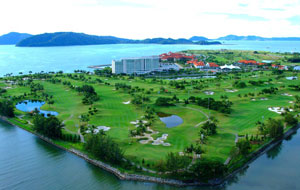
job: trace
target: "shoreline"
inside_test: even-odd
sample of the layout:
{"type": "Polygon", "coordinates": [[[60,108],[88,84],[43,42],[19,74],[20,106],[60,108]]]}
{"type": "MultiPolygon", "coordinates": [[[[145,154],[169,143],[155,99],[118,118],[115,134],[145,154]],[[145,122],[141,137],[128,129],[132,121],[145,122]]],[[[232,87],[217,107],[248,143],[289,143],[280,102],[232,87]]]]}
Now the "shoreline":
{"type": "Polygon", "coordinates": [[[48,138],[36,133],[19,126],[11,122],[4,116],[0,116],[0,120],[1,120],[13,126],[17,127],[26,131],[36,136],[42,140],[56,147],[66,151],[73,154],[98,167],[116,176],[120,180],[135,181],[156,183],[163,184],[180,187],[197,186],[219,186],[223,184],[231,178],[236,175],[241,171],[246,168],[254,161],[268,151],[276,146],[284,140],[299,130],[300,124],[296,126],[291,128],[283,134],[283,136],[277,139],[275,139],[267,143],[254,152],[249,156],[250,159],[240,167],[236,169],[221,179],[217,179],[211,180],[207,183],[199,182],[187,183],[181,180],[172,179],[155,177],[145,175],[137,174],[131,174],[123,173],[118,169],[111,166],[101,161],[89,158],[88,155],[84,154],[79,151],[75,149],[68,149],[53,142],[52,139],[48,138]]]}

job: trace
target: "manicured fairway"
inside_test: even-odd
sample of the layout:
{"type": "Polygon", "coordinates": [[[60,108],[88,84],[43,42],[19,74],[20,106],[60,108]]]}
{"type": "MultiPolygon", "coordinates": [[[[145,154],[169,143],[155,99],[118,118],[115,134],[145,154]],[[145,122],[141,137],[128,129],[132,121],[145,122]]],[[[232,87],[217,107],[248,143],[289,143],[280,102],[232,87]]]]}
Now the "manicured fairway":
{"type": "MultiPolygon", "coordinates": [[[[142,79],[137,77],[133,79],[126,76],[111,78],[101,77],[93,75],[86,75],[86,81],[71,79],[65,76],[57,77],[62,80],[70,82],[75,86],[81,86],[86,83],[93,86],[101,99],[91,106],[82,104],[83,95],[68,87],[62,84],[53,84],[47,81],[33,81],[43,85],[46,93],[53,95],[54,105],[44,104],[41,109],[55,111],[59,113],[58,118],[64,122],[65,126],[64,133],[78,133],[79,127],[83,122],[80,119],[80,115],[88,113],[90,107],[97,108],[98,112],[90,117],[88,124],[96,126],[106,126],[111,128],[107,134],[117,141],[124,150],[127,157],[134,161],[139,162],[143,159],[150,163],[154,163],[163,158],[170,152],[182,152],[185,148],[191,144],[195,144],[199,139],[200,124],[207,120],[207,116],[214,116],[218,121],[217,134],[209,137],[206,144],[201,145],[204,151],[203,157],[216,160],[225,161],[229,157],[230,151],[235,145],[235,141],[236,135],[257,135],[256,122],[265,120],[269,118],[277,118],[282,117],[278,114],[267,109],[270,107],[289,107],[294,105],[289,102],[294,100],[294,95],[299,95],[299,93],[290,89],[287,85],[294,84],[300,84],[299,80],[292,81],[285,78],[275,79],[276,76],[271,74],[271,72],[257,72],[238,75],[233,74],[223,75],[221,79],[185,79],[186,82],[185,89],[180,90],[170,85],[170,80],[154,81],[151,79],[142,79]],[[136,138],[130,137],[129,131],[136,128],[131,122],[140,119],[144,114],[147,106],[153,107],[156,112],[161,112],[181,117],[184,120],[182,124],[173,128],[168,128],[159,119],[157,115],[151,129],[159,133],[152,136],[155,139],[162,136],[162,134],[168,134],[166,142],[171,144],[171,146],[167,146],[147,144],[141,144],[136,138]],[[221,96],[227,96],[229,100],[233,102],[232,110],[232,114],[225,114],[192,104],[184,105],[183,100],[192,96],[200,97],[204,98],[211,97],[219,101],[221,96]],[[143,106],[132,105],[132,103],[124,104],[124,102],[132,101],[133,97],[121,89],[115,90],[115,83],[125,83],[134,87],[138,87],[144,90],[135,94],[144,94],[150,98],[150,102],[144,102],[143,106]],[[173,106],[165,107],[159,107],[154,104],[157,97],[167,97],[171,98],[175,95],[181,100],[173,106]],[[280,90],[274,95],[264,95],[256,96],[260,90],[271,87],[275,87],[280,90]],[[238,89],[232,85],[237,76],[241,77],[238,80],[244,81],[248,84],[246,88],[238,89]],[[193,88],[196,85],[189,83],[194,80],[202,81],[201,83],[208,86],[201,90],[197,90],[193,88]],[[267,82],[259,86],[253,86],[247,82],[251,80],[255,81],[262,80],[267,82]],[[214,95],[205,95],[204,90],[214,91],[214,95]],[[110,84],[110,85],[95,82],[96,78],[110,84]],[[161,89],[162,87],[168,90],[165,94],[161,89]],[[289,93],[293,96],[284,96],[283,93],[289,93]],[[228,89],[237,90],[236,92],[228,92],[228,89]],[[250,96],[249,93],[255,93],[255,96],[250,96]],[[265,97],[268,100],[260,100],[265,97]],[[241,97],[237,96],[241,93],[241,97]]],[[[18,96],[31,91],[28,87],[11,86],[13,88],[7,90],[6,96],[18,96]]],[[[284,76],[299,76],[299,74],[288,73],[284,76]]],[[[32,121],[30,117],[26,116],[22,119],[32,121]]],[[[0,87],[6,86],[5,82],[0,82],[0,87]]],[[[18,111],[17,111],[18,116],[26,114],[18,111]]]]}

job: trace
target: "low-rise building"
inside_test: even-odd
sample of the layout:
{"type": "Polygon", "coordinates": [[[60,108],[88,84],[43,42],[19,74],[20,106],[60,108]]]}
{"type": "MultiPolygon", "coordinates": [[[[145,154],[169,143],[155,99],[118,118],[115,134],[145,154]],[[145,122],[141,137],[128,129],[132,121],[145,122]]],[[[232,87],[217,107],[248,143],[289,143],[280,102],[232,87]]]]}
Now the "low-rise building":
{"type": "Polygon", "coordinates": [[[165,53],[160,55],[160,59],[163,61],[169,61],[173,62],[178,61],[185,61],[195,59],[195,55],[187,55],[183,53],[176,53],[168,52],[170,53],[165,53]]]}
{"type": "Polygon", "coordinates": [[[254,60],[241,60],[239,61],[238,61],[237,65],[242,66],[247,66],[256,67],[261,66],[265,66],[269,63],[266,63],[266,60],[261,61],[263,62],[258,62],[254,60]]]}
{"type": "Polygon", "coordinates": [[[279,65],[273,64],[270,66],[274,69],[283,70],[288,70],[288,67],[284,65],[279,65]]]}
{"type": "Polygon", "coordinates": [[[237,62],[240,63],[238,64],[250,66],[251,65],[256,65],[257,63],[257,61],[253,60],[241,60],[237,62]]]}
{"type": "Polygon", "coordinates": [[[189,61],[187,61],[186,64],[190,64],[194,66],[196,68],[197,68],[201,69],[205,67],[205,63],[203,61],[191,60],[189,61]]]}
{"type": "Polygon", "coordinates": [[[211,62],[209,63],[207,63],[206,66],[208,69],[220,69],[220,66],[215,63],[211,62]]]}
{"type": "Polygon", "coordinates": [[[160,64],[159,57],[157,56],[150,56],[146,57],[128,58],[124,58],[120,60],[113,60],[112,63],[112,73],[115,74],[145,74],[150,72],[159,70],[160,64]]]}

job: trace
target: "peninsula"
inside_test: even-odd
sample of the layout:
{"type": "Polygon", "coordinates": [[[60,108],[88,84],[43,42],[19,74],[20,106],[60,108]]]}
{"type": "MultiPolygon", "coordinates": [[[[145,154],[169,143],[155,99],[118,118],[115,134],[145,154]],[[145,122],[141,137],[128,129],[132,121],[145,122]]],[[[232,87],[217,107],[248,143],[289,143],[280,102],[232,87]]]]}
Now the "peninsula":
{"type": "Polygon", "coordinates": [[[220,51],[204,50],[189,50],[182,52],[160,54],[160,64],[175,64],[181,66],[179,70],[170,69],[145,73],[141,75],[112,72],[111,68],[106,68],[92,72],[77,70],[72,73],[55,72],[47,73],[30,73],[17,76],[7,75],[0,79],[0,113],[7,121],[38,135],[45,140],[74,153],[93,163],[113,172],[122,179],[142,180],[179,185],[213,185],[221,183],[224,179],[246,164],[270,145],[291,134],[298,122],[300,109],[299,84],[299,71],[293,69],[299,54],[253,51],[224,50],[220,51]]]}

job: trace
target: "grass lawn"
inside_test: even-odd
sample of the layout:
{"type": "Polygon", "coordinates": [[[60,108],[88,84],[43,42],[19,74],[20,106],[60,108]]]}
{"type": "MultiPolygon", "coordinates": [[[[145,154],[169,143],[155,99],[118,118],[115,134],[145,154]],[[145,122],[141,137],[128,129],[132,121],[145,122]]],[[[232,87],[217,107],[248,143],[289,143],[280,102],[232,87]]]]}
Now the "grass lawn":
{"type": "MultiPolygon", "coordinates": [[[[236,75],[233,74],[223,75],[221,79],[185,79],[186,82],[185,89],[181,90],[171,86],[169,80],[153,81],[149,79],[136,78],[132,79],[127,77],[111,78],[101,77],[93,75],[85,75],[86,80],[76,80],[69,78],[65,75],[57,77],[63,81],[71,82],[72,85],[79,86],[86,84],[92,85],[101,99],[91,106],[97,108],[98,112],[90,117],[88,124],[98,126],[107,126],[111,129],[106,133],[116,140],[125,151],[126,156],[136,162],[140,162],[144,159],[149,163],[154,163],[163,158],[170,152],[182,152],[185,148],[191,144],[195,144],[199,138],[199,133],[201,126],[196,125],[207,120],[207,115],[215,116],[218,120],[217,134],[209,137],[207,143],[202,146],[204,152],[203,157],[224,162],[229,156],[230,151],[235,145],[235,135],[257,135],[257,129],[254,123],[271,118],[281,118],[279,114],[268,110],[269,107],[288,107],[294,105],[289,102],[294,100],[294,97],[281,95],[284,93],[288,93],[294,96],[300,93],[290,89],[287,85],[294,84],[299,84],[298,80],[294,81],[288,80],[284,77],[277,79],[269,72],[242,73],[239,79],[235,79],[236,75]],[[171,144],[171,146],[164,146],[160,145],[142,144],[135,138],[129,136],[129,131],[136,128],[131,122],[141,118],[144,114],[147,105],[153,107],[156,111],[178,116],[183,119],[183,123],[177,127],[167,128],[164,123],[160,121],[157,115],[151,129],[160,132],[152,137],[155,139],[162,136],[162,134],[168,134],[166,142],[171,144]],[[192,104],[183,105],[183,100],[190,96],[203,97],[211,97],[219,101],[224,94],[233,102],[232,113],[228,115],[192,104]],[[133,100],[132,96],[120,89],[116,90],[114,86],[115,83],[125,83],[134,87],[136,86],[144,90],[135,94],[143,94],[149,97],[150,101],[143,106],[122,103],[133,100]],[[167,97],[171,98],[175,95],[182,101],[174,106],[164,107],[159,107],[154,104],[157,97],[167,97]],[[275,95],[263,95],[251,97],[249,93],[259,93],[263,88],[277,87],[280,90],[275,95]],[[245,81],[248,84],[246,88],[239,89],[232,86],[235,80],[245,81]],[[194,89],[193,81],[197,80],[207,86],[202,90],[198,90],[194,89]],[[267,82],[259,86],[253,86],[247,82],[251,80],[255,81],[262,80],[267,82]],[[95,82],[97,78],[111,85],[100,84],[95,82]],[[214,95],[205,95],[204,90],[214,91],[214,95]],[[161,92],[161,87],[167,89],[167,93],[161,92]],[[236,89],[236,92],[227,92],[228,89],[236,89]],[[239,93],[243,97],[237,97],[239,93]],[[261,98],[267,98],[267,100],[261,100],[261,98]],[[149,94],[145,93],[149,90],[149,94]]],[[[90,105],[84,105],[82,102],[83,95],[68,87],[62,84],[54,84],[47,81],[36,80],[35,83],[39,83],[44,86],[44,92],[53,96],[54,105],[44,104],[41,109],[55,111],[59,113],[58,118],[65,123],[64,133],[77,133],[81,124],[80,115],[88,113],[90,105]]],[[[14,86],[6,91],[5,96],[18,96],[31,92],[29,87],[14,86]]],[[[23,119],[31,121],[31,118],[25,113],[20,111],[16,111],[17,115],[25,115],[23,119]]],[[[4,82],[0,82],[0,87],[6,86],[4,82]]],[[[296,76],[292,73],[287,73],[286,76],[296,76]]]]}

